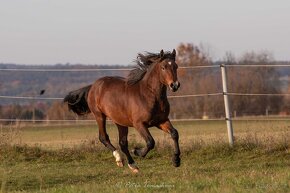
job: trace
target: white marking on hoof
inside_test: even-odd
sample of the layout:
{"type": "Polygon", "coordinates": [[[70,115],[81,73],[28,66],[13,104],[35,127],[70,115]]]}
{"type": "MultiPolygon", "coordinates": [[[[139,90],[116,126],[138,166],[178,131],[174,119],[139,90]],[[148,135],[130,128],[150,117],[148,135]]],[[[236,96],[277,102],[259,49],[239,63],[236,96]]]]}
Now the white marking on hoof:
{"type": "Polygon", "coordinates": [[[128,164],[128,166],[131,170],[133,173],[138,173],[139,171],[139,169],[135,163],[131,164],[128,164]]]}
{"type": "Polygon", "coordinates": [[[119,167],[123,167],[124,165],[123,161],[116,161],[117,166],[119,167]]]}
{"type": "Polygon", "coordinates": [[[122,158],[120,153],[116,150],[113,152],[113,156],[115,157],[117,166],[122,167],[124,166],[124,162],[123,164],[124,160],[122,158]]]}

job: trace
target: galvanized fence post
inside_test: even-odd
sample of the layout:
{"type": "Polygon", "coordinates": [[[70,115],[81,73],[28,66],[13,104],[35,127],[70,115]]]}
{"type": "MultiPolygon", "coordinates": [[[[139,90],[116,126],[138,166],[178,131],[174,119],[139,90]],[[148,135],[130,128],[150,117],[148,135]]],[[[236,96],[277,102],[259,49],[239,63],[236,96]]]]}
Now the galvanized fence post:
{"type": "Polygon", "coordinates": [[[230,107],[228,94],[227,85],[227,78],[226,65],[224,64],[222,64],[220,65],[221,69],[222,80],[223,94],[224,98],[225,112],[225,117],[227,126],[228,136],[230,146],[233,146],[234,142],[232,121],[230,111],[230,107]]]}

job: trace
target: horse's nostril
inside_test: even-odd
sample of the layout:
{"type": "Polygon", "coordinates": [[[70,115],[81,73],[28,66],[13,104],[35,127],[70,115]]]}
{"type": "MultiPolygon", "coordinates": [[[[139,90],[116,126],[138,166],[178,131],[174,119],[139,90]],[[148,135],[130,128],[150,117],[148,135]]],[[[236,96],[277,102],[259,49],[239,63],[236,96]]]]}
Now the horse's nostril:
{"type": "Polygon", "coordinates": [[[171,83],[170,86],[172,89],[174,87],[174,83],[171,83]]]}

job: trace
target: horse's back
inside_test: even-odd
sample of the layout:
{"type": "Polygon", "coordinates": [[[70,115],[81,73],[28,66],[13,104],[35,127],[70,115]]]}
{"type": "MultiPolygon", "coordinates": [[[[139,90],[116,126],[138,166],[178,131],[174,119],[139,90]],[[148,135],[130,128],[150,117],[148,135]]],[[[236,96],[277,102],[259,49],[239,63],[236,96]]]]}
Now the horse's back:
{"type": "Polygon", "coordinates": [[[126,79],[122,77],[114,76],[107,76],[99,79],[92,85],[91,94],[93,94],[98,100],[102,100],[106,98],[115,98],[119,96],[120,98],[120,92],[124,92],[126,85],[126,79]]]}

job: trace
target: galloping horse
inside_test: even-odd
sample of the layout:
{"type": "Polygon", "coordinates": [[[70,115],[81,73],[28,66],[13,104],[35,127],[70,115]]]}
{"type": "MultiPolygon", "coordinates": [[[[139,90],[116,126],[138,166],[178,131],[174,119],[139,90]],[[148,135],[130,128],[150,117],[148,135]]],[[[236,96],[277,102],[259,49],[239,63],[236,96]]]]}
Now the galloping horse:
{"type": "Polygon", "coordinates": [[[174,92],[178,90],[180,84],[177,79],[177,70],[178,66],[175,61],[176,53],[175,49],[171,52],[165,52],[162,50],[156,54],[154,53],[138,54],[135,68],[131,70],[127,78],[117,77],[104,77],[97,80],[93,84],[69,93],[63,100],[68,103],[68,108],[79,115],[83,115],[92,112],[94,115],[99,128],[99,140],[108,148],[112,151],[118,166],[123,167],[124,161],[120,153],[111,143],[108,135],[106,131],[106,117],[110,118],[117,126],[119,134],[119,144],[122,151],[127,157],[129,167],[135,174],[139,169],[132,158],[128,149],[128,143],[127,139],[128,133],[128,127],[134,127],[146,142],[146,147],[142,148],[134,148],[133,153],[137,156],[145,157],[148,152],[154,148],[155,142],[148,129],[154,126],[170,134],[174,142],[174,147],[173,164],[176,168],[180,166],[180,162],[179,135],[177,131],[172,125],[168,117],[170,111],[170,107],[167,98],[167,86],[174,92]]]}

